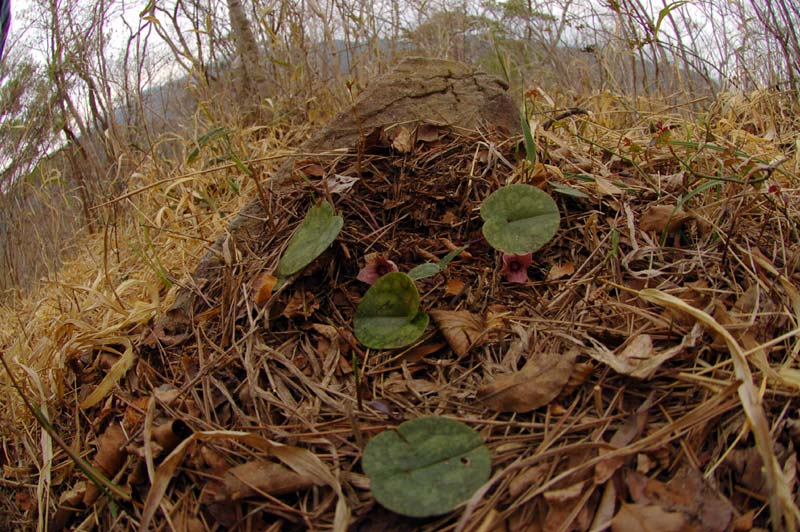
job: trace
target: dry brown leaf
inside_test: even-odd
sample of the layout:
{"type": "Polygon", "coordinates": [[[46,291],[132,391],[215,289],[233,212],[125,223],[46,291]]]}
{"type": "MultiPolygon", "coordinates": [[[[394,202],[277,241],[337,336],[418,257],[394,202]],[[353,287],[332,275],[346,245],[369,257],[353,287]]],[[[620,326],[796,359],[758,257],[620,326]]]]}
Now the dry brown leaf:
{"type": "Polygon", "coordinates": [[[740,516],[735,518],[731,524],[731,530],[734,532],[745,532],[749,531],[753,528],[756,511],[757,510],[753,509],[744,514],[740,516]]]}
{"type": "Polygon", "coordinates": [[[616,505],[616,500],[617,496],[616,487],[614,482],[610,482],[605,485],[604,490],[589,529],[592,530],[604,530],[608,528],[608,524],[612,521],[616,505]]]}
{"type": "Polygon", "coordinates": [[[408,362],[417,362],[427,356],[438,351],[447,345],[443,342],[439,342],[437,343],[429,343],[416,346],[402,355],[402,360],[408,362]]]}
{"type": "MultiPolygon", "coordinates": [[[[633,415],[629,416],[612,437],[609,443],[613,449],[619,449],[625,447],[635,439],[640,436],[647,422],[649,409],[653,402],[652,394],[637,410],[633,415]]],[[[602,484],[608,481],[619,468],[626,462],[626,456],[617,456],[603,460],[595,466],[594,475],[594,480],[596,484],[602,484]]]]}
{"type": "Polygon", "coordinates": [[[625,478],[632,500],[639,504],[654,505],[670,512],[680,512],[688,523],[697,523],[696,530],[706,532],[722,532],[727,530],[733,518],[734,511],[730,502],[719,494],[696,469],[683,468],[666,484],[631,470],[625,478]]]}
{"type": "Polygon", "coordinates": [[[563,278],[564,277],[572,275],[575,271],[575,265],[571,262],[566,262],[559,264],[554,264],[550,269],[547,276],[546,280],[551,281],[563,278]]]}
{"type": "MultiPolygon", "coordinates": [[[[561,489],[551,490],[544,493],[543,496],[548,506],[548,508],[543,527],[544,532],[562,530],[568,520],[580,498],[584,495],[586,481],[580,481],[561,489]]],[[[576,518],[588,521],[588,515],[581,516],[580,513],[586,513],[585,504],[576,518]]],[[[583,526],[575,526],[579,531],[586,528],[583,526]]],[[[571,530],[576,523],[573,522],[569,524],[571,530]]]]}
{"type": "Polygon", "coordinates": [[[345,532],[349,521],[350,511],[339,482],[317,456],[307,450],[271,441],[255,434],[239,431],[207,431],[193,433],[190,437],[181,442],[164,460],[158,467],[143,507],[139,530],[143,532],[148,530],[166,492],[170,482],[188,450],[195,441],[237,441],[248,444],[275,457],[299,474],[309,477],[315,484],[331,486],[337,495],[337,501],[333,528],[335,532],[345,532]]]}
{"type": "Polygon", "coordinates": [[[429,312],[431,317],[446,339],[453,350],[459,357],[463,357],[468,353],[469,349],[479,342],[485,330],[485,324],[483,319],[467,311],[456,311],[434,310],[429,312]]]}
{"type": "Polygon", "coordinates": [[[411,133],[407,128],[400,126],[390,132],[390,138],[392,143],[392,147],[399,153],[407,153],[411,151],[413,146],[411,133]]]}
{"type": "Polygon", "coordinates": [[[295,318],[301,318],[308,319],[319,307],[319,303],[313,294],[304,290],[300,290],[293,293],[291,297],[282,312],[283,316],[290,319],[295,318]]]}
{"type": "Polygon", "coordinates": [[[445,294],[449,296],[455,296],[461,293],[465,287],[465,283],[461,280],[457,278],[451,278],[447,283],[445,287],[445,294]]]}
{"type": "Polygon", "coordinates": [[[147,404],[149,400],[148,396],[143,396],[134,399],[130,402],[125,410],[123,420],[124,426],[129,429],[133,428],[137,428],[144,418],[144,413],[147,408],[147,404]]]}
{"type": "Polygon", "coordinates": [[[591,349],[586,352],[597,360],[608,365],[618,373],[641,379],[649,379],[662,364],[681,353],[688,348],[694,347],[697,341],[703,335],[703,329],[699,324],[695,324],[689,334],[685,336],[681,343],[663,351],[659,351],[653,348],[651,336],[645,334],[639,335],[631,340],[619,355],[612,352],[598,342],[594,341],[595,349],[591,349]]]}
{"type": "Polygon", "coordinates": [[[324,176],[326,170],[319,164],[307,160],[305,161],[300,161],[295,164],[295,167],[307,177],[316,177],[318,178],[324,176]]]}
{"type": "Polygon", "coordinates": [[[597,190],[600,196],[607,195],[618,195],[623,193],[623,190],[618,187],[608,180],[603,177],[596,175],[594,177],[596,185],[597,190]]]}
{"type": "Polygon", "coordinates": [[[536,466],[531,467],[523,471],[512,479],[509,483],[508,491],[511,496],[515,498],[521,494],[531,486],[535,484],[542,484],[546,478],[548,470],[551,464],[543,463],[536,466]]]}
{"type": "MultiPolygon", "coordinates": [[[[111,479],[117,474],[124,463],[126,454],[123,448],[127,440],[126,436],[121,425],[116,423],[110,425],[106,430],[98,439],[97,448],[97,452],[91,464],[107,478],[111,479]]],[[[91,506],[97,499],[100,493],[100,489],[95,484],[91,483],[87,485],[83,500],[85,506],[91,506]]]]}
{"type": "Polygon", "coordinates": [[[335,174],[327,179],[326,182],[328,189],[331,194],[343,194],[349,191],[360,179],[360,178],[339,174],[335,174]]]}
{"type": "Polygon", "coordinates": [[[692,215],[673,205],[651,205],[642,215],[639,221],[639,229],[643,231],[649,231],[662,232],[666,230],[669,233],[676,231],[690,219],[692,215]]]}
{"type": "Polygon", "coordinates": [[[258,460],[232,467],[226,472],[223,481],[223,486],[217,496],[217,500],[234,501],[264,493],[275,496],[306,490],[315,485],[321,485],[308,476],[297,473],[277,463],[258,460]]]}
{"type": "Polygon", "coordinates": [[[487,407],[500,411],[527,412],[548,404],[556,397],[567,382],[572,372],[578,352],[574,348],[565,353],[553,353],[549,352],[533,355],[521,370],[513,374],[501,376],[494,381],[478,390],[478,397],[487,407]]]}
{"type": "Polygon", "coordinates": [[[267,273],[263,272],[256,277],[253,282],[254,300],[257,306],[263,306],[271,297],[273,289],[277,282],[277,277],[267,273]]]}
{"type": "Polygon", "coordinates": [[[624,503],[611,522],[611,532],[691,532],[695,530],[687,521],[686,517],[681,512],[669,512],[658,506],[652,505],[634,504],[624,503]]]}
{"type": "Polygon", "coordinates": [[[434,142],[440,138],[440,126],[424,122],[419,125],[417,129],[416,136],[417,140],[423,142],[434,142]]]}

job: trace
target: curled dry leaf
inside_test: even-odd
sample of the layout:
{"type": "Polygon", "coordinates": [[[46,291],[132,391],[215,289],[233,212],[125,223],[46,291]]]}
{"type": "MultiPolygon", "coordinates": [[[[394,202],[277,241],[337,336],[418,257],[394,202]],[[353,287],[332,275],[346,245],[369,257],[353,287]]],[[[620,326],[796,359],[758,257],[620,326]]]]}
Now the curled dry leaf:
{"type": "Polygon", "coordinates": [[[622,194],[623,190],[616,186],[612,182],[605,178],[600,176],[595,176],[594,179],[595,179],[596,187],[598,192],[601,196],[606,195],[617,195],[622,194]]]}
{"type": "Polygon", "coordinates": [[[705,532],[722,532],[728,529],[734,515],[734,510],[730,502],[721,496],[696,469],[683,468],[666,484],[634,471],[627,473],[626,482],[630,495],[634,502],[643,505],[651,505],[667,512],[680,514],[687,523],[700,524],[695,530],[701,530],[705,532]]]}
{"type": "Polygon", "coordinates": [[[321,165],[314,162],[308,160],[300,161],[295,164],[295,168],[301,172],[308,177],[316,177],[318,178],[324,176],[325,170],[321,165]]]}
{"type": "Polygon", "coordinates": [[[547,276],[546,280],[551,281],[555,280],[572,275],[575,271],[575,265],[571,262],[566,262],[561,264],[554,264],[550,269],[547,276]]]}
{"type": "Polygon", "coordinates": [[[466,355],[471,347],[475,345],[480,340],[485,329],[485,325],[483,319],[467,311],[453,311],[435,310],[429,312],[434,322],[445,337],[451,347],[458,357],[462,357],[466,355]]]}
{"type": "Polygon", "coordinates": [[[571,375],[578,352],[575,348],[565,353],[555,353],[549,352],[533,355],[521,370],[513,374],[501,376],[493,382],[478,389],[478,399],[490,408],[500,411],[527,412],[548,404],[559,394],[571,375]]]}
{"type": "Polygon", "coordinates": [[[575,525],[573,529],[582,530],[586,530],[591,519],[589,509],[584,505],[571,523],[569,523],[569,518],[573,514],[576,505],[584,494],[585,490],[586,481],[580,481],[563,488],[546,491],[543,495],[548,507],[543,529],[546,531],[555,531],[560,529],[566,524],[575,525]]]}
{"type": "Polygon", "coordinates": [[[234,501],[264,493],[275,496],[302,491],[318,484],[308,475],[297,473],[278,463],[265,461],[254,461],[232,467],[224,474],[223,486],[217,496],[218,500],[234,501]]]}
{"type": "Polygon", "coordinates": [[[339,174],[335,174],[329,177],[326,182],[328,189],[331,194],[343,194],[349,191],[360,179],[360,178],[339,174]]]}
{"type": "Polygon", "coordinates": [[[649,379],[662,364],[681,353],[685,350],[694,346],[703,333],[703,327],[699,324],[695,324],[689,334],[685,336],[682,342],[676,346],[660,351],[654,348],[650,335],[642,334],[631,339],[621,353],[617,355],[595,341],[595,349],[590,349],[587,353],[595,359],[608,365],[618,373],[641,379],[649,379]]]}
{"type": "MultiPolygon", "coordinates": [[[[640,436],[647,422],[649,409],[652,405],[653,401],[653,395],[651,395],[637,410],[634,414],[627,418],[623,424],[617,430],[612,437],[609,443],[612,448],[617,449],[623,448],[640,436]]],[[[619,468],[626,462],[626,456],[616,456],[607,458],[597,464],[594,471],[594,480],[595,484],[602,484],[608,481],[619,468]]]]}
{"type": "Polygon", "coordinates": [[[451,278],[447,283],[445,287],[445,294],[449,296],[455,296],[459,295],[463,291],[465,287],[465,283],[461,280],[457,278],[451,278]]]}
{"type": "Polygon", "coordinates": [[[548,472],[551,467],[551,463],[542,463],[529,468],[516,475],[509,483],[508,491],[511,496],[515,498],[517,497],[530,487],[536,484],[542,484],[547,478],[548,472]]]}
{"type": "Polygon", "coordinates": [[[611,532],[684,532],[688,530],[694,530],[683,514],[679,512],[670,512],[658,506],[652,505],[635,504],[623,503],[619,511],[614,517],[611,523],[611,532]]]}
{"type": "MultiPolygon", "coordinates": [[[[117,474],[124,463],[126,454],[123,448],[127,440],[127,438],[120,424],[114,423],[108,427],[104,433],[99,437],[97,445],[97,452],[92,462],[92,466],[101,472],[106,478],[111,479],[117,474]]],[[[97,499],[100,493],[100,489],[95,484],[91,483],[87,485],[83,500],[85,506],[91,506],[97,499]]]]}
{"type": "Polygon", "coordinates": [[[253,282],[254,300],[257,306],[262,306],[270,299],[273,290],[277,282],[277,277],[267,273],[263,272],[256,277],[253,282]]]}
{"type": "Polygon", "coordinates": [[[308,319],[319,307],[319,303],[312,293],[303,290],[299,290],[292,295],[282,312],[283,316],[290,319],[295,318],[303,318],[308,319]]]}
{"type": "Polygon", "coordinates": [[[407,153],[411,151],[413,147],[413,144],[411,132],[406,128],[400,125],[389,134],[392,142],[392,146],[398,153],[407,153]]]}
{"type": "Polygon", "coordinates": [[[651,205],[643,214],[639,221],[639,228],[643,231],[651,231],[662,232],[666,230],[669,234],[678,230],[693,216],[673,205],[651,205]]]}
{"type": "Polygon", "coordinates": [[[423,142],[433,142],[439,139],[440,135],[440,126],[428,123],[421,123],[417,129],[416,136],[418,141],[423,142]]]}

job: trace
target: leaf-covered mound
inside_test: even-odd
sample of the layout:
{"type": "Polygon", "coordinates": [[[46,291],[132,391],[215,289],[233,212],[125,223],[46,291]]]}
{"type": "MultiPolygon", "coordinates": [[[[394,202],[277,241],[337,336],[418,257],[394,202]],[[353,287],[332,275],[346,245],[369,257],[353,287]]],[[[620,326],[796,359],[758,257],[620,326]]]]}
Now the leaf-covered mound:
{"type": "MultiPolygon", "coordinates": [[[[131,502],[117,502],[124,526],[171,522],[188,527],[264,527],[279,522],[288,529],[342,528],[349,519],[353,529],[491,527],[594,528],[613,521],[616,530],[632,530],[644,520],[659,529],[699,526],[706,531],[792,518],[798,436],[795,332],[800,318],[797,176],[750,133],[698,132],[679,120],[616,131],[601,117],[577,116],[538,130],[539,164],[530,167],[518,140],[496,131],[459,131],[427,125],[369,132],[360,150],[309,157],[295,165],[295,180],[264,199],[269,216],[262,231],[225,244],[223,271],[198,289],[204,303],[189,325],[129,332],[137,358],[132,368],[102,401],[75,414],[77,402],[94,390],[125,348],[122,332],[109,339],[106,352],[64,348],[67,393],[51,409],[62,432],[80,424],[96,446],[70,440],[131,494],[131,502]],[[461,420],[479,432],[490,451],[493,476],[466,505],[442,516],[406,521],[377,505],[360,462],[369,439],[408,420],[432,415],[461,420]],[[422,310],[433,318],[423,337],[407,349],[380,351],[362,347],[352,333],[356,307],[369,286],[356,279],[368,253],[379,253],[405,272],[426,261],[435,262],[459,246],[468,246],[438,275],[417,281],[422,310]],[[556,237],[536,253],[527,284],[507,283],[500,274],[501,256],[483,240],[480,204],[490,193],[509,183],[527,183],[551,192],[562,218],[556,237]],[[340,235],[321,256],[270,295],[256,297],[255,280],[274,273],[291,234],[309,209],[326,199],[345,220],[340,235]]],[[[105,498],[88,497],[80,473],[60,469],[50,488],[65,495],[58,516],[66,524],[87,518],[87,505],[105,498]]],[[[99,517],[110,526],[113,513],[102,510],[99,517]]]]}

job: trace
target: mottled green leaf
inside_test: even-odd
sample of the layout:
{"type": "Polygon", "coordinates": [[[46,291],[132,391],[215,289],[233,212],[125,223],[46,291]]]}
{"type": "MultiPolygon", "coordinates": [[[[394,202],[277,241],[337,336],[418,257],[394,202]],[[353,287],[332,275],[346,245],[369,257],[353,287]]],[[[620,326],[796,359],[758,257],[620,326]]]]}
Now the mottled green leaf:
{"type": "Polygon", "coordinates": [[[552,239],[558,229],[560,218],[557,205],[549,195],[536,187],[524,184],[512,184],[493,192],[483,203],[480,212],[484,221],[483,232],[484,236],[491,246],[506,253],[515,254],[523,254],[535,251],[552,239]]]}
{"type": "Polygon", "coordinates": [[[419,294],[412,279],[404,273],[392,272],[378,279],[369,289],[357,307],[354,322],[355,335],[363,345],[377,349],[388,349],[406,346],[412,343],[421,336],[428,324],[429,318],[427,314],[418,312],[419,302],[419,294]]]}
{"type": "Polygon", "coordinates": [[[447,513],[469,499],[479,487],[487,481],[491,472],[491,457],[479,434],[463,423],[442,417],[424,417],[403,423],[394,430],[384,431],[372,439],[365,448],[362,464],[364,472],[370,478],[372,493],[380,504],[394,512],[414,517],[425,517],[447,513]]]}

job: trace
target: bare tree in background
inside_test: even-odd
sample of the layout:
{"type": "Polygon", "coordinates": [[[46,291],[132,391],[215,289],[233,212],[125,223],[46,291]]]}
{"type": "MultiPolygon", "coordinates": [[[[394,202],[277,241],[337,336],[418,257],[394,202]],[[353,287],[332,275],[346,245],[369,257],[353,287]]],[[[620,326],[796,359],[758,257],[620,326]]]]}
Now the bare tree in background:
{"type": "Polygon", "coordinates": [[[227,0],[231,29],[240,63],[238,67],[240,71],[245,92],[252,97],[261,94],[266,88],[267,76],[263,61],[264,54],[260,51],[250,24],[242,4],[241,0],[227,0]]]}

